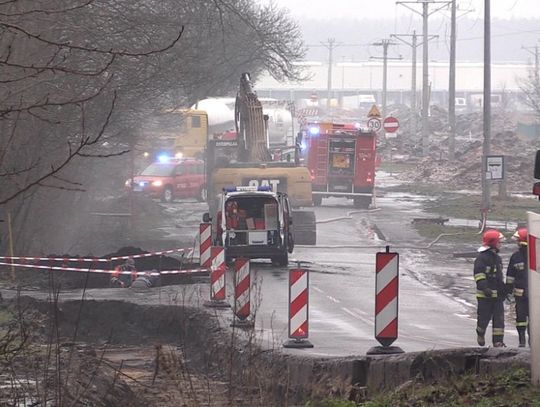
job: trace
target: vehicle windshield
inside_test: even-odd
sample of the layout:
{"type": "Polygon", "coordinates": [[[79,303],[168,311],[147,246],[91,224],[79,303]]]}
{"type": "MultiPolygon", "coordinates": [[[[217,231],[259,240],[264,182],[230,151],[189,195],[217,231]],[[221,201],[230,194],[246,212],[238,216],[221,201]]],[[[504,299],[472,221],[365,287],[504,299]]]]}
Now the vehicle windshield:
{"type": "Polygon", "coordinates": [[[154,163],[150,165],[140,174],[143,176],[170,176],[175,167],[175,164],[167,163],[154,163]]]}

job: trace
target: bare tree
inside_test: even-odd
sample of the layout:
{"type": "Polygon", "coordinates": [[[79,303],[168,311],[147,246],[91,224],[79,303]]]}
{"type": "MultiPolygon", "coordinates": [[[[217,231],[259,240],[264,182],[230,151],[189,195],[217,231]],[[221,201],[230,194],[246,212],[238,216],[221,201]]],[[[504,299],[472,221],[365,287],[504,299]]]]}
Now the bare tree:
{"type": "Polygon", "coordinates": [[[305,54],[297,25],[275,6],[260,7],[247,0],[105,0],[76,0],[69,2],[58,0],[9,0],[0,3],[0,167],[0,205],[12,213],[16,224],[19,249],[41,235],[65,229],[65,225],[56,226],[58,214],[68,219],[70,214],[87,210],[86,201],[93,198],[84,192],[93,184],[108,185],[111,178],[124,177],[117,167],[109,168],[113,177],[105,175],[103,166],[126,164],[122,159],[108,160],[126,153],[144,123],[160,112],[190,103],[204,96],[227,94],[235,89],[241,72],[249,71],[255,76],[266,68],[278,78],[301,79],[301,73],[292,62],[305,54]]]}
{"type": "Polygon", "coordinates": [[[525,97],[524,102],[528,107],[532,109],[540,119],[540,81],[538,73],[531,69],[527,78],[523,79],[519,82],[519,86],[525,97]]]}

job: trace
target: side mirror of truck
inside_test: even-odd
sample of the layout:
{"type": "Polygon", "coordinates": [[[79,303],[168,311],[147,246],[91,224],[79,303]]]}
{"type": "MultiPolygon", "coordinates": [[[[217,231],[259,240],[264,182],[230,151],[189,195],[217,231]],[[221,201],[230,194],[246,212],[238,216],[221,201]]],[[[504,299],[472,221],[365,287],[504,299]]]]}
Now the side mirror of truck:
{"type": "Polygon", "coordinates": [[[204,223],[208,223],[211,222],[212,218],[210,216],[208,212],[206,213],[204,213],[202,219],[204,223]]]}

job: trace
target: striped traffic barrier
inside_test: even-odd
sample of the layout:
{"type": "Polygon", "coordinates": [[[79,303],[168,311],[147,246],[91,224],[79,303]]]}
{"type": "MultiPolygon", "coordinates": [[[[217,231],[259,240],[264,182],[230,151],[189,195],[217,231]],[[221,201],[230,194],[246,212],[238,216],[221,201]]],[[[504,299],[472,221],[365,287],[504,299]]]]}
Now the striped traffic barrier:
{"type": "Polygon", "coordinates": [[[289,315],[288,330],[289,340],[283,343],[283,347],[288,348],[312,348],[313,344],[307,339],[309,335],[309,270],[298,268],[289,270],[289,315]]]}
{"type": "Polygon", "coordinates": [[[235,317],[231,326],[244,327],[250,327],[254,326],[254,322],[248,319],[251,313],[250,304],[250,287],[251,283],[250,276],[250,263],[249,259],[241,258],[235,259],[235,300],[234,311],[235,317]]]}
{"type": "Polygon", "coordinates": [[[226,271],[225,256],[225,252],[223,247],[211,247],[211,261],[210,284],[210,301],[205,302],[204,305],[210,307],[231,307],[225,300],[226,294],[225,275],[226,271]]]}
{"type": "Polygon", "coordinates": [[[528,212],[528,269],[529,267],[528,280],[529,320],[530,359],[531,373],[531,380],[534,385],[540,386],[540,259],[537,257],[540,256],[540,215],[532,212],[528,212]]]}
{"type": "Polygon", "coordinates": [[[212,259],[211,255],[212,235],[212,227],[211,223],[201,223],[199,230],[199,247],[200,267],[210,267],[212,259]]]}
{"type": "Polygon", "coordinates": [[[382,345],[371,348],[366,354],[382,354],[403,353],[402,349],[396,346],[391,346],[398,336],[398,302],[399,280],[399,254],[395,252],[390,252],[390,247],[386,245],[386,252],[376,252],[376,286],[375,309],[375,339],[382,345]]]}

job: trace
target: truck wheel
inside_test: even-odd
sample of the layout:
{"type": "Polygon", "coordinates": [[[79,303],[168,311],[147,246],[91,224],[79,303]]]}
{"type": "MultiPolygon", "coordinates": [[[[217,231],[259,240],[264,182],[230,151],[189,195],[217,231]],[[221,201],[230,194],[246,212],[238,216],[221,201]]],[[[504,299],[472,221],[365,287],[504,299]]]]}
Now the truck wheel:
{"type": "Polygon", "coordinates": [[[279,256],[275,256],[271,258],[272,265],[275,266],[280,267],[284,267],[288,265],[288,254],[286,251],[285,253],[279,256]]]}
{"type": "Polygon", "coordinates": [[[166,186],[164,189],[161,200],[163,201],[161,202],[171,203],[173,200],[173,191],[171,186],[166,186]]]}
{"type": "Polygon", "coordinates": [[[354,197],[354,206],[357,208],[364,209],[368,209],[372,201],[372,198],[368,196],[361,196],[359,197],[354,197]]]}
{"type": "Polygon", "coordinates": [[[322,204],[322,196],[318,195],[313,195],[312,198],[313,202],[315,206],[321,206],[322,204]]]}
{"type": "Polygon", "coordinates": [[[206,187],[202,186],[200,190],[198,195],[197,200],[200,202],[206,202],[207,198],[207,192],[206,187]]]}
{"type": "Polygon", "coordinates": [[[295,245],[316,245],[316,224],[315,213],[311,211],[293,211],[293,236],[295,245]]]}

